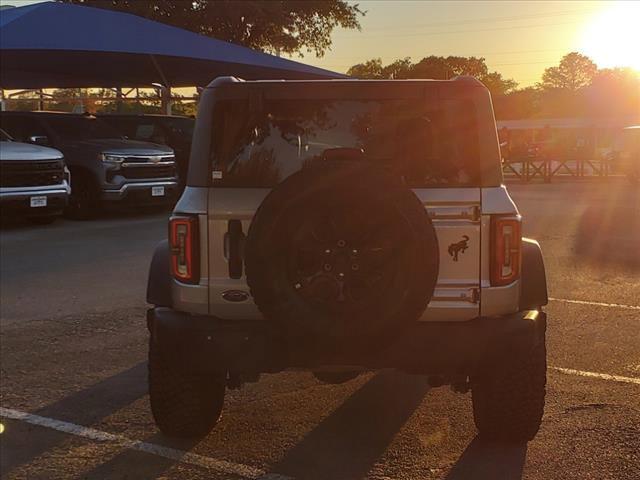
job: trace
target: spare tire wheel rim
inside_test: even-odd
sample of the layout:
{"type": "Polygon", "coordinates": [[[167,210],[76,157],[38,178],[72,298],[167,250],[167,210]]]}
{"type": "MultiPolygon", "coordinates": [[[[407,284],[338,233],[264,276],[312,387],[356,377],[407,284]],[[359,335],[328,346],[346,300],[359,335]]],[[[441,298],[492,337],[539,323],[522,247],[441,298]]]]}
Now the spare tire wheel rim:
{"type": "Polygon", "coordinates": [[[386,293],[400,272],[402,239],[410,240],[409,228],[400,212],[393,208],[386,208],[382,218],[378,215],[374,224],[363,210],[353,209],[347,211],[333,207],[309,215],[296,226],[290,242],[287,270],[289,281],[298,294],[307,302],[329,313],[346,313],[359,311],[369,306],[386,293]]]}

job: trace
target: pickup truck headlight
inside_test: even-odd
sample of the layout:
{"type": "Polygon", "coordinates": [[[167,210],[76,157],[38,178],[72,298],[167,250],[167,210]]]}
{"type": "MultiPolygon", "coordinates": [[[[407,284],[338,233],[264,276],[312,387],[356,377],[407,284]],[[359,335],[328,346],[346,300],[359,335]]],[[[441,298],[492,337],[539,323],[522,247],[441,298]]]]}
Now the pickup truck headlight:
{"type": "Polygon", "coordinates": [[[102,161],[109,164],[118,165],[125,161],[125,157],[116,155],[107,154],[101,153],[99,156],[102,161]]]}

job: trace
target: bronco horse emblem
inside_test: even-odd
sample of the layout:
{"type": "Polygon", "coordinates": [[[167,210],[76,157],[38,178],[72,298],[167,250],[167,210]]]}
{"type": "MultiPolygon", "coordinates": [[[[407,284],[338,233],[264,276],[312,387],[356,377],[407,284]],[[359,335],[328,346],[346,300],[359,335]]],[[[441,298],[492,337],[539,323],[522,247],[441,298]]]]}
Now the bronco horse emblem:
{"type": "Polygon", "coordinates": [[[463,240],[453,244],[449,245],[448,250],[449,255],[453,257],[453,261],[457,262],[458,260],[459,253],[464,253],[468,246],[467,241],[468,243],[469,238],[467,235],[463,235],[463,240]]]}

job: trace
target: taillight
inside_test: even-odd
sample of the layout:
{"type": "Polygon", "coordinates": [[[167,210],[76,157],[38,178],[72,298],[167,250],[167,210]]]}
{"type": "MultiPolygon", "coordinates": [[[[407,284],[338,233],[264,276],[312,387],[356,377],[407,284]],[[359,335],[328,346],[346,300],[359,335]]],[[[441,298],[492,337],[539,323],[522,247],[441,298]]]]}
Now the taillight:
{"type": "Polygon", "coordinates": [[[491,286],[497,286],[506,285],[518,279],[520,275],[521,259],[521,222],[519,217],[509,217],[493,216],[491,219],[491,286]]]}
{"type": "Polygon", "coordinates": [[[175,216],[170,218],[169,223],[169,240],[171,255],[171,267],[172,275],[178,280],[185,283],[199,283],[199,262],[198,227],[198,218],[189,216],[175,216]]]}

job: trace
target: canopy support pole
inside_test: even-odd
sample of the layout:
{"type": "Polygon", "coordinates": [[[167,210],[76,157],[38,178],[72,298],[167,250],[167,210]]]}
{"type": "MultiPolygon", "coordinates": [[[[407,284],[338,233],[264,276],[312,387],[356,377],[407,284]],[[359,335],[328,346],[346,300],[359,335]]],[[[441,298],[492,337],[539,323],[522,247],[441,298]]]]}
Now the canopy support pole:
{"type": "Polygon", "coordinates": [[[172,106],[171,89],[167,87],[160,87],[161,105],[161,109],[164,114],[168,115],[172,115],[172,106]]]}
{"type": "Polygon", "coordinates": [[[116,87],[116,110],[117,114],[122,112],[123,100],[123,95],[122,88],[120,87],[116,87]]]}
{"type": "Polygon", "coordinates": [[[161,95],[161,108],[163,113],[167,115],[172,115],[171,87],[159,64],[156,59],[154,55],[150,55],[152,62],[162,81],[162,84],[160,89],[161,95]]]}

